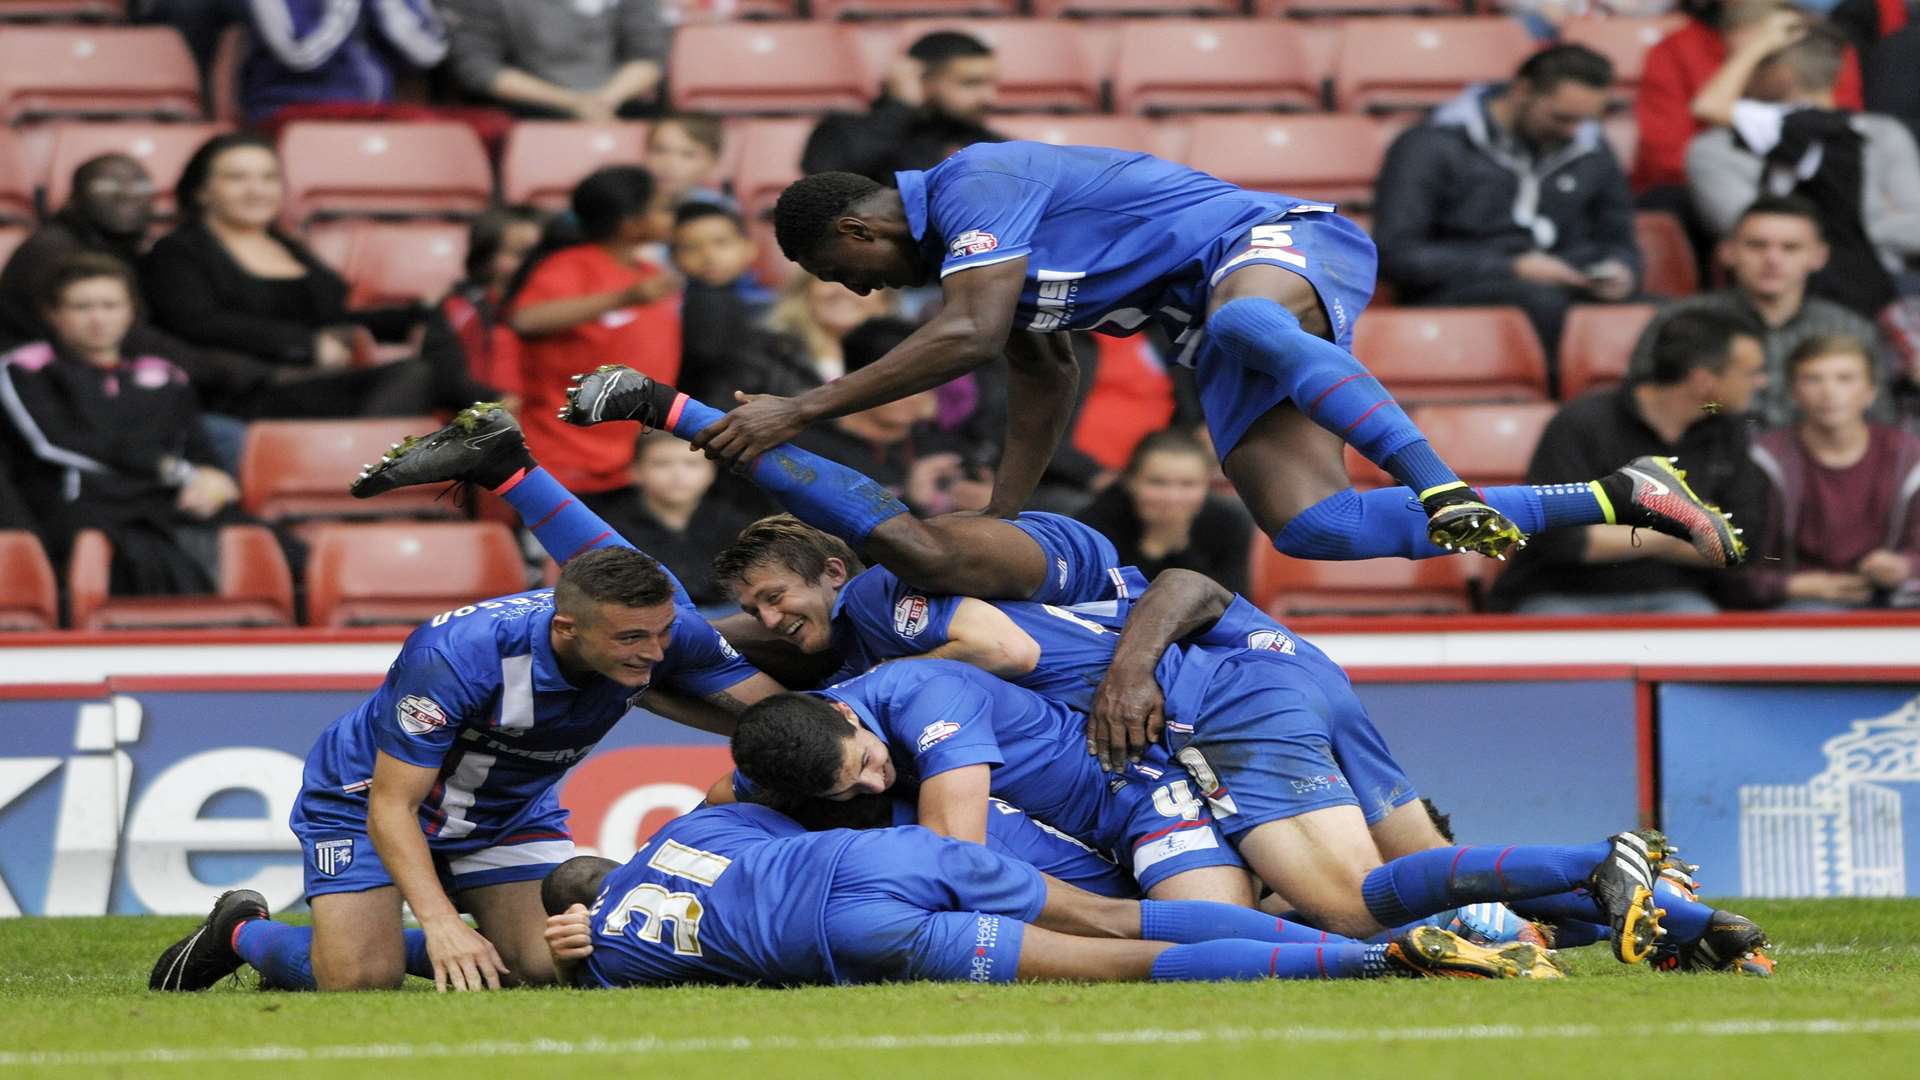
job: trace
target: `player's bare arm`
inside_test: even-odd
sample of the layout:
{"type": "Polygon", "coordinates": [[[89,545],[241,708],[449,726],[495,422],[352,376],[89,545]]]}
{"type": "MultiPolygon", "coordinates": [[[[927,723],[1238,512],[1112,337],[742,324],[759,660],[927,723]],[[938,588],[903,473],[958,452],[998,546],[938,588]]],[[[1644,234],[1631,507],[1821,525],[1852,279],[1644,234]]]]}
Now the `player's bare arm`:
{"type": "Polygon", "coordinates": [[[1006,350],[1009,366],[1008,403],[1008,430],[1001,461],[996,472],[994,492],[985,513],[994,517],[1011,517],[1018,513],[1036,488],[1066,432],[1072,416],[1079,374],[1070,336],[1064,333],[1043,334],[1023,331],[1009,337],[1006,350]]]}
{"type": "Polygon", "coordinates": [[[814,422],[889,403],[938,386],[993,361],[1006,349],[1025,275],[1026,259],[1020,258],[953,273],[943,280],[943,305],[940,312],[889,353],[866,368],[794,397],[736,394],[742,404],[692,439],[692,445],[718,460],[745,462],[787,441],[814,422]]]}
{"type": "Polygon", "coordinates": [[[990,604],[972,597],[960,601],[948,626],[946,642],[925,654],[930,657],[950,659],[971,665],[999,677],[1012,679],[1032,672],[1040,660],[1040,648],[1037,642],[1002,611],[990,604]]]}
{"type": "Polygon", "coordinates": [[[1171,643],[1213,625],[1232,603],[1233,594],[1201,573],[1171,568],[1160,573],[1129,613],[1108,670],[1092,701],[1088,725],[1089,750],[1109,768],[1118,768],[1130,759],[1137,760],[1146,747],[1160,739],[1164,726],[1164,697],[1155,675],[1159,660],[1171,643]]]}
{"type": "Polygon", "coordinates": [[[917,810],[919,824],[938,834],[981,844],[986,842],[988,805],[991,783],[991,765],[977,764],[946,771],[924,780],[920,787],[917,810]]]}
{"type": "Polygon", "coordinates": [[[382,751],[378,754],[369,794],[369,833],[379,857],[425,931],[437,991],[500,989],[500,977],[508,971],[492,943],[465,923],[440,884],[418,817],[419,807],[439,778],[438,769],[411,765],[382,751]]]}

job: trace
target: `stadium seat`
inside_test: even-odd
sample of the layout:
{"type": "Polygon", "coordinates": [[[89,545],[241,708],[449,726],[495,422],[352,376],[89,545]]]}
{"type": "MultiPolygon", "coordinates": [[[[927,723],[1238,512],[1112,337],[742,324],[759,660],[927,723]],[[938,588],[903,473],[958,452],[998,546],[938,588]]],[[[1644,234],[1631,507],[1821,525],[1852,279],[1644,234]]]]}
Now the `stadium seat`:
{"type": "Polygon", "coordinates": [[[752,218],[770,211],[782,190],[801,176],[800,160],[813,124],[811,120],[799,118],[756,119],[743,122],[730,131],[729,138],[739,143],[739,159],[733,182],[734,193],[745,215],[752,218]]]}
{"type": "Polygon", "coordinates": [[[106,535],[98,530],[84,530],[76,537],[67,575],[71,628],[86,631],[141,630],[191,628],[198,629],[289,626],[293,624],[292,578],[283,553],[272,532],[259,525],[235,525],[218,530],[220,580],[213,596],[160,596],[110,597],[112,546],[106,535]]]}
{"type": "Polygon", "coordinates": [[[1177,20],[1130,21],[1122,28],[1112,82],[1115,111],[1152,113],[1187,110],[1319,110],[1323,104],[1322,80],[1304,61],[1298,27],[1283,21],[1183,19],[1177,20]]]}
{"type": "Polygon", "coordinates": [[[1523,312],[1511,307],[1415,307],[1368,311],[1357,320],[1353,351],[1402,403],[1432,401],[1485,401],[1546,400],[1547,374],[1543,348],[1523,312]]]}
{"type": "Polygon", "coordinates": [[[1686,24],[1686,17],[1676,12],[1665,15],[1641,17],[1583,15],[1570,20],[1560,28],[1559,40],[1563,43],[1583,45],[1604,55],[1613,63],[1615,78],[1612,94],[1616,108],[1631,103],[1640,82],[1645,53],[1667,35],[1686,24]]]}
{"type": "Polygon", "coordinates": [[[1563,332],[1560,350],[1560,386],[1562,400],[1570,401],[1587,391],[1615,384],[1625,378],[1635,343],[1658,309],[1652,304],[1611,304],[1607,305],[1575,305],[1570,308],[1563,332]]]}
{"type": "Polygon", "coordinates": [[[1637,148],[1637,122],[1631,112],[1619,112],[1602,120],[1602,133],[1623,170],[1630,168],[1637,148]]]}
{"type": "Polygon", "coordinates": [[[54,126],[51,157],[45,180],[45,204],[50,213],[64,206],[70,195],[73,170],[88,160],[106,153],[125,153],[142,162],[157,188],[156,208],[162,216],[172,216],[174,188],[188,159],[207,139],[227,129],[226,125],[211,123],[164,124],[127,122],[123,123],[65,123],[54,126]]]}
{"type": "Polygon", "coordinates": [[[0,0],[0,22],[70,22],[91,21],[110,22],[124,19],[127,13],[127,0],[0,0]]]}
{"type": "Polygon", "coordinates": [[[151,117],[161,119],[199,119],[203,116],[199,73],[181,35],[170,27],[18,26],[0,32],[0,121],[13,124],[66,117],[151,117]]]}
{"type": "Polygon", "coordinates": [[[603,165],[637,163],[644,153],[648,125],[636,122],[591,123],[564,121],[522,121],[514,126],[507,137],[501,160],[501,192],[505,202],[531,204],[548,211],[565,208],[572,188],[588,174],[603,165]]]}
{"type": "Polygon", "coordinates": [[[1245,11],[1241,0],[1033,0],[1032,9],[1035,16],[1041,18],[1080,17],[1094,18],[1099,17],[1142,15],[1168,15],[1179,16],[1198,15],[1239,16],[1245,11]]]}
{"type": "Polygon", "coordinates": [[[807,113],[829,109],[863,110],[875,91],[850,37],[834,24],[824,22],[756,23],[685,25],[675,33],[670,57],[668,82],[674,108],[685,111],[776,114],[807,113]]]}
{"type": "Polygon", "coordinates": [[[492,200],[493,178],[485,152],[472,127],[459,123],[294,122],[285,126],[279,144],[286,176],[288,217],[298,225],[316,217],[377,216],[438,216],[474,214],[486,209],[492,200]]]}
{"type": "Polygon", "coordinates": [[[1477,486],[1521,483],[1541,433],[1559,408],[1549,401],[1505,404],[1429,404],[1416,407],[1409,416],[1439,454],[1461,478],[1477,486]]]}
{"type": "Polygon", "coordinates": [[[472,604],[481,599],[525,590],[526,569],[510,529],[497,522],[461,522],[457,523],[390,523],[328,526],[317,534],[308,562],[306,581],[309,625],[334,627],[417,623],[440,612],[472,604]]]}
{"type": "Polygon", "coordinates": [[[810,11],[813,17],[823,19],[889,18],[907,16],[1014,16],[1020,14],[1020,0],[811,0],[810,11]]]}
{"type": "Polygon", "coordinates": [[[1382,614],[1467,614],[1472,609],[1468,588],[1474,556],[1445,556],[1421,560],[1387,558],[1355,561],[1320,561],[1296,559],[1276,552],[1264,536],[1256,535],[1253,546],[1252,601],[1275,616],[1382,614]]]}
{"type": "Polygon", "coordinates": [[[35,185],[26,165],[24,150],[18,137],[9,129],[0,126],[0,221],[19,223],[33,223],[36,219],[35,185]]]}
{"type": "MultiPolygon", "coordinates": [[[[1015,19],[926,19],[905,21],[896,29],[891,49],[877,58],[884,62],[878,67],[868,67],[868,86],[878,86],[886,64],[924,34],[937,30],[959,30],[974,36],[993,49],[999,62],[1001,78],[996,107],[1004,111],[1100,111],[1103,107],[1103,79],[1109,67],[1100,28],[1057,20],[1015,19]]],[[[870,66],[877,57],[867,55],[870,66]]]]}
{"type": "Polygon", "coordinates": [[[1420,111],[1451,98],[1470,84],[1507,79],[1535,46],[1525,27],[1516,19],[1460,17],[1422,18],[1388,17],[1349,24],[1337,60],[1335,77],[1337,106],[1344,111],[1389,112],[1420,111]]]}
{"type": "Polygon", "coordinates": [[[451,222],[355,222],[319,227],[310,234],[313,250],[345,277],[350,284],[349,307],[365,307],[421,301],[436,303],[465,274],[467,227],[451,222]]]}
{"type": "Polygon", "coordinates": [[[59,627],[59,614],[56,577],[50,561],[36,536],[24,530],[0,530],[0,631],[27,632],[53,630],[59,627]]]}
{"type": "Polygon", "coordinates": [[[1398,15],[1458,15],[1466,8],[1462,0],[1255,0],[1255,12],[1262,16],[1289,16],[1312,19],[1324,17],[1398,15]]]}
{"type": "Polygon", "coordinates": [[[1645,210],[1635,213],[1635,234],[1644,264],[1642,290],[1657,297],[1682,297],[1694,294],[1699,286],[1698,269],[1691,244],[1679,219],[1669,212],[1645,210]]]}
{"type": "Polygon", "coordinates": [[[1190,166],[1245,187],[1346,204],[1368,205],[1389,138],[1379,123],[1362,115],[1302,114],[1271,116],[1199,117],[1189,122],[1185,160],[1190,166]]]}
{"type": "Polygon", "coordinates": [[[1097,115],[1030,116],[996,117],[992,123],[995,130],[1010,137],[1059,145],[1103,146],[1132,151],[1152,153],[1177,160],[1184,157],[1187,132],[1183,124],[1175,122],[1153,122],[1137,117],[1097,115]]]}
{"type": "Polygon", "coordinates": [[[363,501],[348,494],[347,484],[394,443],[411,434],[434,430],[438,425],[431,416],[351,420],[257,421],[248,426],[239,476],[244,510],[256,517],[270,521],[401,516],[454,516],[458,510],[434,488],[403,488],[363,501]]]}

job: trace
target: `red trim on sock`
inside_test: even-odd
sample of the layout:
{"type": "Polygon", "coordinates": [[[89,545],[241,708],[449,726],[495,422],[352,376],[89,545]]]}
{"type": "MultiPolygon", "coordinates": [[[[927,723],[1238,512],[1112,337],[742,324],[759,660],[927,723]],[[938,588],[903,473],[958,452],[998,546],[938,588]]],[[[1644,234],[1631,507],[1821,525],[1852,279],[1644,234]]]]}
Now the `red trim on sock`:
{"type": "Polygon", "coordinates": [[[1501,865],[1505,858],[1515,848],[1512,846],[1507,846],[1496,859],[1493,869],[1500,888],[1504,891],[1506,886],[1501,870],[1501,865]]]}
{"type": "Polygon", "coordinates": [[[565,561],[569,561],[575,556],[598,545],[601,541],[612,535],[613,531],[609,529],[597,535],[568,555],[565,561]]]}
{"type": "Polygon", "coordinates": [[[252,921],[258,921],[255,919],[243,919],[235,925],[230,936],[230,947],[236,954],[238,951],[238,938],[240,931],[252,921]]]}
{"type": "Polygon", "coordinates": [[[1379,409],[1395,403],[1393,398],[1389,397],[1378,402],[1367,410],[1358,418],[1343,430],[1343,435],[1352,431],[1379,409]]]}
{"type": "Polygon", "coordinates": [[[1329,387],[1311,403],[1307,411],[1309,416],[1315,414],[1318,408],[1325,398],[1342,386],[1356,379],[1369,377],[1370,373],[1363,372],[1348,376],[1337,381],[1329,387]]]}
{"type": "Polygon", "coordinates": [[[1456,854],[1449,865],[1449,869],[1447,873],[1447,886],[1450,890],[1453,886],[1457,864],[1466,851],[1466,847],[1463,846],[1456,849],[1456,854]]]}
{"type": "Polygon", "coordinates": [[[686,393],[677,393],[672,403],[664,425],[665,429],[671,432],[675,429],[682,414],[685,403],[690,399],[686,393]]]}
{"type": "Polygon", "coordinates": [[[547,524],[560,512],[575,501],[571,496],[556,506],[553,510],[528,526],[531,531],[536,531],[547,524]]]}
{"type": "Polygon", "coordinates": [[[524,467],[516,470],[505,482],[489,490],[496,494],[503,496],[525,478],[529,471],[524,467]]]}
{"type": "MultiPolygon", "coordinates": [[[[1328,977],[1324,961],[1324,947],[1316,947],[1316,961],[1320,975],[1324,979],[1328,977]]],[[[1276,949],[1275,954],[1277,959],[1278,948],[1276,949]]]]}

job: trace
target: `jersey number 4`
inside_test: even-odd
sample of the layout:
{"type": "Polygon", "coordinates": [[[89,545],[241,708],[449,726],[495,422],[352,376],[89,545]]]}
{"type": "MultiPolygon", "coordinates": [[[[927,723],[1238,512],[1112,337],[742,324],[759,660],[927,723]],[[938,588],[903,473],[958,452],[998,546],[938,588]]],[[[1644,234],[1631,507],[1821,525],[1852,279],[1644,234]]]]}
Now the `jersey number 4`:
{"type": "MultiPolygon", "coordinates": [[[[672,922],[674,930],[672,948],[677,955],[702,956],[699,940],[699,924],[705,910],[695,893],[669,890],[657,884],[645,883],[630,889],[605,918],[602,934],[612,937],[621,936],[636,915],[642,920],[637,931],[639,939],[654,944],[662,944],[666,923],[672,922]]],[[[712,886],[730,865],[730,858],[668,841],[647,861],[650,867],[671,876],[683,878],[705,886],[712,886]]]]}

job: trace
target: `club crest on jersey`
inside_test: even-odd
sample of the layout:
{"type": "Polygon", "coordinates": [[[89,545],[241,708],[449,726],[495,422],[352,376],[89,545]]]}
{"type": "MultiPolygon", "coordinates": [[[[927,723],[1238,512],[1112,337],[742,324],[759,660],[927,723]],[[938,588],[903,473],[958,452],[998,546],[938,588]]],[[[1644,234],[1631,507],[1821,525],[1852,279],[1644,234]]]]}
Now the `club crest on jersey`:
{"type": "Polygon", "coordinates": [[[917,742],[917,751],[924,752],[959,732],[961,726],[955,722],[942,720],[934,722],[926,726],[919,735],[917,742]]]}
{"type": "Polygon", "coordinates": [[[1259,630],[1248,635],[1247,648],[1253,651],[1270,651],[1291,655],[1295,654],[1296,648],[1294,641],[1286,635],[1273,630],[1259,630]]]}
{"type": "Polygon", "coordinates": [[[949,245],[949,257],[962,258],[994,251],[998,246],[998,239],[994,234],[978,229],[965,232],[954,238],[949,245]]]}
{"type": "Polygon", "coordinates": [[[926,597],[917,595],[910,595],[901,598],[894,607],[893,620],[896,633],[903,637],[914,638],[927,627],[929,619],[929,606],[926,597]]]}
{"type": "Polygon", "coordinates": [[[447,725],[447,718],[443,709],[431,699],[420,695],[409,695],[401,698],[396,707],[397,718],[404,730],[413,735],[424,735],[447,725]]]}
{"type": "Polygon", "coordinates": [[[354,840],[349,838],[316,842],[314,846],[312,859],[316,870],[324,876],[337,876],[352,864],[354,840]]]}
{"type": "Polygon", "coordinates": [[[722,654],[729,660],[738,660],[740,655],[735,647],[722,635],[716,632],[715,636],[718,642],[722,654]]]}

